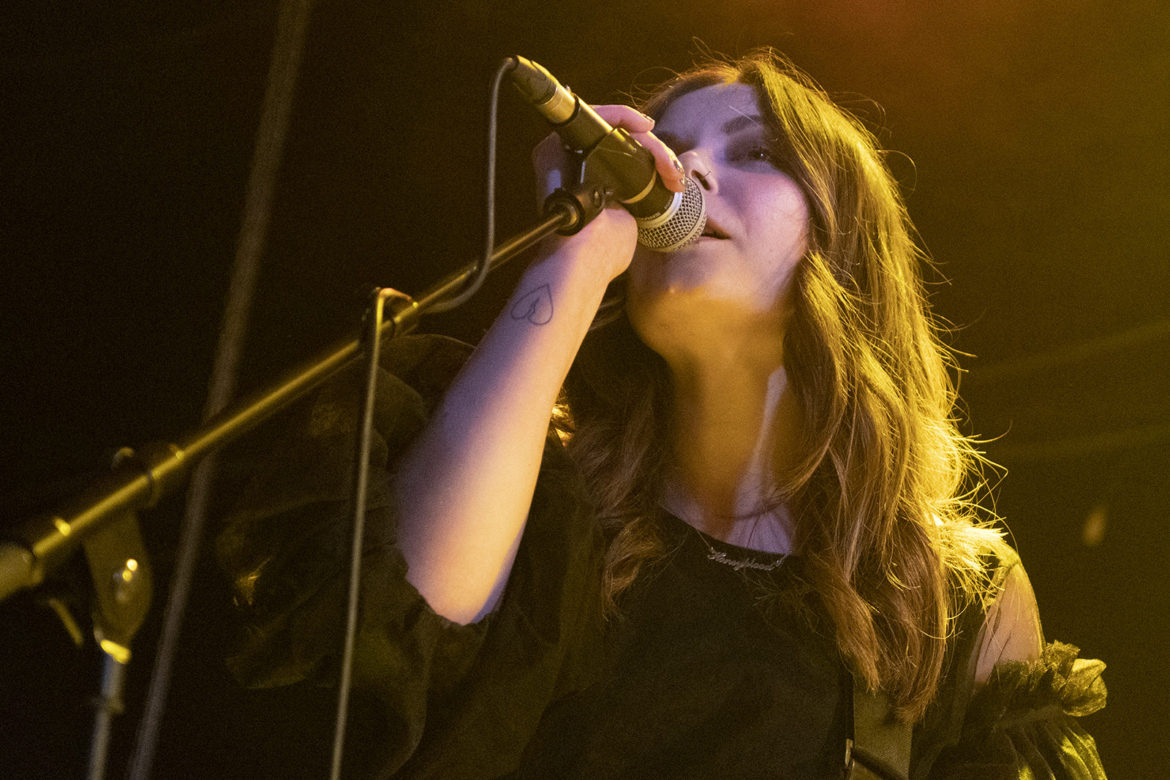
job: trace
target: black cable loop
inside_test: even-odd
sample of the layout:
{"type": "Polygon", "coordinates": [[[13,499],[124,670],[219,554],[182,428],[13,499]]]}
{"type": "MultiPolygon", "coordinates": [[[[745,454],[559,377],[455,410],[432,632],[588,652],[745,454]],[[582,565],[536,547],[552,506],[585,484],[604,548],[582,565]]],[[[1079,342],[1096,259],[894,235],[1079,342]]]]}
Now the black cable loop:
{"type": "Polygon", "coordinates": [[[474,276],[463,290],[448,300],[440,301],[431,306],[428,313],[437,313],[451,310],[465,303],[479,291],[490,270],[490,261],[493,253],[495,240],[495,193],[498,108],[500,86],[505,76],[515,68],[515,62],[510,58],[501,63],[492,81],[488,124],[486,190],[485,195],[485,241],[483,253],[476,267],[474,276]]]}

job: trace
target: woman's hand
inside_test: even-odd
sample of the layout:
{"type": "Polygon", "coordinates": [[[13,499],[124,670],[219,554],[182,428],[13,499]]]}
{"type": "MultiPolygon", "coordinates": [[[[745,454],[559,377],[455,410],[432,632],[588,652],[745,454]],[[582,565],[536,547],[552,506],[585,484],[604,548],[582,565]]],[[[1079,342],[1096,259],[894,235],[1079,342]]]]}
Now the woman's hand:
{"type": "MultiPolygon", "coordinates": [[[[557,239],[546,256],[549,261],[590,263],[605,284],[626,270],[633,256],[637,237],[636,226],[632,217],[614,202],[573,237],[557,239]]],[[[675,154],[653,134],[654,120],[626,105],[600,105],[593,107],[599,116],[614,127],[624,129],[653,155],[658,174],[669,189],[681,192],[684,188],[684,175],[682,166],[675,154]]],[[[556,189],[572,181],[574,158],[565,150],[557,134],[551,134],[535,147],[532,157],[537,179],[538,196],[541,202],[556,189]]]]}

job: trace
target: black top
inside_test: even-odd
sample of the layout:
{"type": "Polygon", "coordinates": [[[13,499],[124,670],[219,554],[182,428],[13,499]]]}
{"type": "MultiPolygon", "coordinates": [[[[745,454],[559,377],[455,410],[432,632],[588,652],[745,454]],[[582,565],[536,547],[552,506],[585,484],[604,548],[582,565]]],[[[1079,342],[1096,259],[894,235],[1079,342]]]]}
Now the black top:
{"type": "Polygon", "coordinates": [[[665,558],[640,577],[622,603],[622,617],[607,630],[597,682],[550,705],[524,757],[524,777],[574,777],[653,776],[662,777],[823,777],[842,767],[849,728],[852,681],[832,643],[791,606],[768,605],[777,594],[796,589],[800,561],[750,551],[707,538],[674,517],[663,516],[663,533],[671,547],[665,558]],[[710,559],[711,549],[724,553],[729,561],[780,565],[772,571],[739,568],[710,559]]]}
{"type": "MultiPolygon", "coordinates": [[[[620,619],[600,615],[602,536],[579,474],[551,436],[528,523],[503,599],[495,612],[475,625],[459,626],[435,614],[404,578],[405,564],[395,547],[388,479],[371,481],[355,686],[375,699],[380,736],[357,757],[385,774],[406,777],[839,777],[851,728],[851,678],[801,580],[801,560],[753,552],[714,540],[664,513],[658,524],[668,553],[643,570],[623,599],[620,619]],[[739,568],[711,559],[712,549],[759,566],[739,568]]],[[[341,381],[327,388],[245,497],[217,542],[218,558],[235,579],[248,631],[229,664],[239,680],[253,687],[332,680],[344,611],[348,533],[346,476],[352,460],[354,389],[341,381]]],[[[1071,646],[1052,644],[1038,663],[1001,664],[989,684],[974,692],[972,679],[984,613],[972,606],[961,615],[948,650],[947,671],[938,697],[913,734],[912,777],[1104,777],[1093,742],[1072,717],[1091,713],[1105,704],[1100,662],[1079,660],[1071,646]]],[[[392,343],[377,398],[374,468],[392,468],[393,456],[420,428],[466,354],[466,346],[426,336],[392,343]]],[[[1020,561],[1007,545],[994,545],[985,557],[994,583],[999,584],[1020,561]]]]}

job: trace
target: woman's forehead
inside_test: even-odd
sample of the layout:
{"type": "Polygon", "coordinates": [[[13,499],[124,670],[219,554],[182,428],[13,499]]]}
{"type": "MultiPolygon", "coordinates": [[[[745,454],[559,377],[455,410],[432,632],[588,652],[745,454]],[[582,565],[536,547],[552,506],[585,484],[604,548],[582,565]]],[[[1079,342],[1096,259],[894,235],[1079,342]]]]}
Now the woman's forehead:
{"type": "Polygon", "coordinates": [[[762,121],[757,93],[753,87],[740,83],[711,85],[689,92],[670,102],[656,124],[656,131],[668,132],[676,136],[688,136],[715,129],[728,135],[746,125],[762,121]]]}

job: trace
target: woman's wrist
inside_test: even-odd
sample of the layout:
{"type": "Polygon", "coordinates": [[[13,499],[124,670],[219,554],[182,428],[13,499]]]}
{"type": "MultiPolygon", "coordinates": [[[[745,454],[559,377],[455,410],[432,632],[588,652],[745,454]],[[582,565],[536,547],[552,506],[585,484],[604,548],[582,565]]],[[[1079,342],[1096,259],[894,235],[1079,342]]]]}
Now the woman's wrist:
{"type": "Polygon", "coordinates": [[[572,242],[562,242],[554,250],[531,264],[524,273],[511,302],[514,311],[521,302],[540,304],[532,296],[541,294],[536,291],[546,292],[554,312],[578,310],[591,319],[603,296],[611,279],[607,271],[585,248],[574,246],[572,242]]]}

